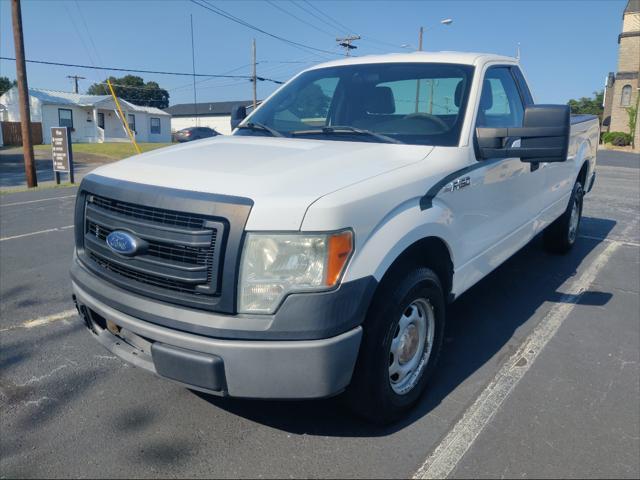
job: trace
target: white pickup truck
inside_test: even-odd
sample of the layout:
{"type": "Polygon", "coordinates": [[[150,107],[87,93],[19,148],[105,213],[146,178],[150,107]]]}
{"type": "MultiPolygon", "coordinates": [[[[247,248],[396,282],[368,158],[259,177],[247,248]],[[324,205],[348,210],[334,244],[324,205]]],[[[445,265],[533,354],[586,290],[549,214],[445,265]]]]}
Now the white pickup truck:
{"type": "Polygon", "coordinates": [[[516,59],[488,54],[423,52],[346,59],[315,66],[293,77],[248,117],[241,107],[232,114],[234,133],[150,152],[99,168],[84,178],[77,197],[75,224],[76,249],[71,269],[74,299],[88,327],[100,343],[126,361],[194,389],[236,397],[295,399],[328,397],[342,392],[357,413],[381,423],[396,420],[418,400],[435,368],[442,347],[446,306],[542,232],[548,248],[566,253],[576,241],[584,195],[594,184],[599,125],[596,117],[571,117],[567,106],[535,104],[516,59]]]}

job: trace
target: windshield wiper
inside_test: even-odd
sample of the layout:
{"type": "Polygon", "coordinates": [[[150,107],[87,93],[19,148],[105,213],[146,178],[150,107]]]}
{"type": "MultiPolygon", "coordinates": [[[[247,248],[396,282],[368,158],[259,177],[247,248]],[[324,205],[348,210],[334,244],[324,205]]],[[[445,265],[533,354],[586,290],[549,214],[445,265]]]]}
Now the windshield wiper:
{"type": "Polygon", "coordinates": [[[260,130],[265,131],[269,133],[275,137],[283,137],[282,133],[268,126],[258,122],[249,122],[236,128],[241,129],[260,130]]]}
{"type": "Polygon", "coordinates": [[[290,132],[291,135],[321,134],[344,133],[352,133],[371,136],[387,143],[392,143],[401,144],[402,142],[385,135],[368,130],[349,126],[325,126],[319,129],[299,130],[290,132]]]}

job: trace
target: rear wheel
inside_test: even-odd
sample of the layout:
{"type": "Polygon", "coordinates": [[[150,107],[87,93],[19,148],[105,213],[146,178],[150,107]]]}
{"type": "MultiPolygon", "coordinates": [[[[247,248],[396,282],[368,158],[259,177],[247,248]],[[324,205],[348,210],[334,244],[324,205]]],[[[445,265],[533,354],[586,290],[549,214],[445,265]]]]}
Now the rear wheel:
{"type": "Polygon", "coordinates": [[[385,281],[378,291],[364,325],[364,332],[358,360],[351,385],[347,391],[346,397],[352,410],[357,414],[377,423],[389,423],[398,419],[414,405],[426,388],[427,380],[433,372],[441,349],[445,319],[443,290],[436,274],[428,268],[415,268],[410,271],[395,275],[385,281]]]}
{"type": "Polygon", "coordinates": [[[560,217],[545,229],[544,234],[544,239],[545,247],[549,252],[564,254],[571,250],[577,238],[582,214],[584,192],[581,182],[577,181],[574,186],[568,207],[561,217],[560,217]]]}

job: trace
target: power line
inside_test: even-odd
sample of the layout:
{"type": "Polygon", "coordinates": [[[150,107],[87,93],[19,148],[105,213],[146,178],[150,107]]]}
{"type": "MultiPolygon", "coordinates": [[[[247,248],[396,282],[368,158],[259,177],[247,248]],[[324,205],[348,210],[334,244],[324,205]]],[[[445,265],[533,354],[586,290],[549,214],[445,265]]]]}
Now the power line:
{"type": "Polygon", "coordinates": [[[342,30],[351,33],[355,31],[346,26],[337,20],[316,7],[312,3],[307,0],[303,0],[305,4],[312,8],[317,12],[328,19],[340,28],[342,30]]]}
{"type": "Polygon", "coordinates": [[[81,8],[79,1],[75,0],[75,2],[79,14],[88,36],[90,42],[93,48],[93,52],[98,62],[102,63],[101,57],[100,57],[98,48],[94,42],[89,28],[81,8]]]}
{"type": "Polygon", "coordinates": [[[314,47],[297,42],[266,31],[239,18],[221,9],[206,2],[206,0],[200,0],[205,3],[203,4],[195,0],[189,0],[193,3],[209,11],[248,28],[259,32],[270,37],[281,41],[296,47],[331,55],[336,55],[336,52],[334,52],[314,47]]]}
{"type": "Polygon", "coordinates": [[[270,0],[266,0],[271,6],[279,10],[289,16],[311,27],[320,32],[328,35],[333,37],[334,34],[327,31],[299,17],[285,9],[276,4],[270,0]]]}
{"type": "Polygon", "coordinates": [[[347,57],[350,56],[350,50],[358,48],[357,46],[351,44],[355,41],[360,39],[361,37],[357,35],[352,35],[347,37],[341,38],[336,38],[336,42],[337,41],[339,46],[344,47],[346,52],[345,54],[347,57]]]}
{"type": "Polygon", "coordinates": [[[325,25],[332,29],[335,33],[344,33],[344,30],[342,28],[338,27],[334,24],[329,22],[320,16],[316,13],[310,10],[301,3],[299,2],[291,2],[291,4],[295,6],[309,15],[315,19],[321,22],[325,25]]]}
{"type": "MultiPolygon", "coordinates": [[[[113,67],[106,67],[94,66],[56,62],[36,60],[26,60],[27,63],[31,63],[49,65],[88,69],[127,72],[134,73],[157,74],[161,75],[184,76],[192,77],[194,73],[176,72],[162,71],[144,70],[113,67]]],[[[249,79],[253,77],[249,75],[236,75],[214,74],[206,74],[196,73],[196,77],[249,79]]],[[[281,81],[269,78],[258,76],[257,81],[266,81],[278,84],[285,83],[281,81]]],[[[0,60],[15,61],[15,58],[0,56],[0,60]]]]}
{"type": "MultiPolygon", "coordinates": [[[[326,13],[324,12],[307,0],[303,0],[304,3],[313,9],[319,14],[330,20],[333,24],[333,25],[326,21],[322,18],[314,14],[305,8],[303,4],[297,2],[293,2],[293,4],[311,14],[316,18],[326,24],[338,29],[338,31],[344,31],[353,32],[354,30],[348,27],[326,13]]],[[[362,36],[361,39],[381,45],[385,46],[392,47],[397,50],[399,45],[394,44],[387,42],[382,41],[372,38],[369,36],[362,36]]]]}

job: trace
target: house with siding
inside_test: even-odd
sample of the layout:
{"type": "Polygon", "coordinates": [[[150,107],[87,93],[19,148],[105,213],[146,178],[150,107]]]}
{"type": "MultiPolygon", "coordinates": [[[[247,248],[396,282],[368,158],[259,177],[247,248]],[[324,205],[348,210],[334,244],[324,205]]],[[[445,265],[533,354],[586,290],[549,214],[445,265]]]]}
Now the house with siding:
{"type": "Polygon", "coordinates": [[[244,101],[231,101],[178,104],[169,107],[163,110],[171,115],[171,130],[175,132],[182,129],[190,127],[208,127],[213,129],[222,134],[231,134],[230,118],[233,107],[237,105],[248,107],[252,105],[252,100],[246,100],[244,101]]]}
{"type": "MultiPolygon", "coordinates": [[[[89,95],[41,89],[29,88],[31,122],[42,123],[43,143],[50,143],[50,127],[66,126],[71,129],[72,141],[76,143],[90,143],[123,142],[130,141],[112,97],[108,95],[89,95]]],[[[129,127],[139,142],[171,142],[171,114],[153,107],[141,106],[119,99],[120,104],[129,127]]],[[[0,95],[0,102],[5,108],[0,114],[0,121],[19,122],[20,118],[17,86],[0,95]]]]}

